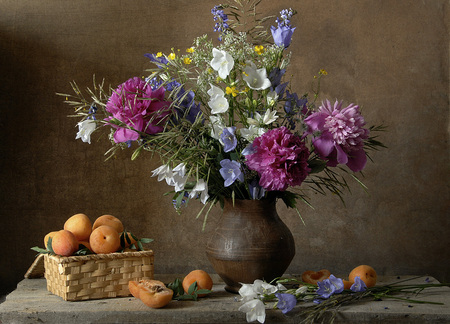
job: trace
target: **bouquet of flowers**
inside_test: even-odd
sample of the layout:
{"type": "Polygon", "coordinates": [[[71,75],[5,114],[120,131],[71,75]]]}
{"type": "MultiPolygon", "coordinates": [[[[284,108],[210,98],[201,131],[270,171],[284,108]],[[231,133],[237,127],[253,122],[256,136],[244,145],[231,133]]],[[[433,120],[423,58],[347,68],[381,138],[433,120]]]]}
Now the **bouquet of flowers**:
{"type": "Polygon", "coordinates": [[[282,10],[279,18],[269,17],[259,18],[256,8],[259,1],[246,2],[236,1],[236,5],[217,5],[212,10],[218,40],[209,38],[205,35],[194,39],[192,47],[167,53],[144,54],[155,66],[146,78],[133,77],[116,87],[107,89],[102,82],[87,90],[89,97],[85,97],[76,84],[72,83],[76,95],[64,95],[67,103],[74,106],[77,118],[81,116],[76,137],[90,144],[92,133],[107,130],[113,147],[106,153],[111,156],[119,149],[133,148],[132,160],[145,150],[159,156],[162,165],[151,173],[160,181],[164,180],[172,187],[174,206],[178,211],[192,199],[198,199],[205,205],[200,212],[207,206],[205,220],[211,207],[218,202],[222,205],[225,198],[238,199],[282,199],[288,207],[296,209],[297,199],[307,202],[306,189],[323,194],[331,192],[340,196],[348,186],[344,177],[347,173],[362,184],[355,175],[365,167],[370,150],[383,146],[373,134],[382,127],[367,127],[358,105],[327,101],[317,102],[321,79],[328,73],[321,69],[316,77],[312,93],[299,94],[291,88],[289,80],[285,80],[291,56],[288,50],[295,30],[290,21],[295,12],[291,9],[282,10]],[[263,27],[272,18],[276,26],[263,27]]]}

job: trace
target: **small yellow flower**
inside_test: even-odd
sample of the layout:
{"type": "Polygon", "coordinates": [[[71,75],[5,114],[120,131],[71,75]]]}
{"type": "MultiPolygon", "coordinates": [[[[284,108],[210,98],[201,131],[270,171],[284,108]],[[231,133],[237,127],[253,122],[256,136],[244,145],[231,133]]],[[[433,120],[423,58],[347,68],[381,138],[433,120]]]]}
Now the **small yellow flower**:
{"type": "Polygon", "coordinates": [[[194,47],[191,47],[185,50],[187,51],[185,52],[190,53],[194,53],[195,50],[194,47]]]}
{"type": "Polygon", "coordinates": [[[321,75],[327,75],[328,73],[326,70],[322,69],[319,71],[320,76],[321,75]]]}
{"type": "Polygon", "coordinates": [[[226,87],[226,94],[232,94],[233,97],[235,97],[239,94],[238,93],[235,86],[231,87],[230,89],[230,87],[226,87]]]}
{"type": "Polygon", "coordinates": [[[189,65],[187,64],[191,64],[192,60],[188,57],[185,57],[183,60],[184,64],[189,65]]]}
{"type": "Polygon", "coordinates": [[[261,55],[265,50],[264,51],[264,46],[260,45],[256,45],[254,48],[255,52],[259,55],[261,55]]]}
{"type": "Polygon", "coordinates": [[[174,54],[173,52],[169,54],[168,57],[170,60],[174,60],[176,56],[175,53],[174,54]]]}
{"type": "Polygon", "coordinates": [[[159,57],[161,57],[163,56],[162,52],[158,52],[156,55],[157,59],[159,57]]]}

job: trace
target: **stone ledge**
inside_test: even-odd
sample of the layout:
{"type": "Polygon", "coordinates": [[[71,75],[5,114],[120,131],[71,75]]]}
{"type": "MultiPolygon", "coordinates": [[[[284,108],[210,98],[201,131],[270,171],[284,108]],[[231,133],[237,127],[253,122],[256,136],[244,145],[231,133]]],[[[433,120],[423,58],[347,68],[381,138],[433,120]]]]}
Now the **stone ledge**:
{"type": "MultiPolygon", "coordinates": [[[[246,323],[245,314],[238,311],[240,304],[236,295],[225,291],[223,283],[214,276],[216,282],[211,295],[198,301],[173,301],[163,309],[151,309],[132,297],[71,302],[67,302],[47,291],[45,279],[25,279],[19,283],[17,289],[7,296],[5,301],[0,306],[0,323],[34,323],[38,322],[49,323],[193,323],[246,323]]],[[[335,323],[422,323],[426,322],[439,323],[450,323],[450,287],[440,287],[427,289],[420,294],[417,299],[444,303],[444,305],[416,304],[396,300],[366,301],[350,306],[343,306],[337,316],[335,323]]],[[[288,315],[284,315],[278,310],[273,310],[267,307],[266,316],[266,323],[298,323],[301,319],[301,313],[302,307],[298,305],[288,315]]],[[[155,275],[156,279],[167,282],[182,276],[161,276],[155,275]]],[[[395,277],[381,278],[380,284],[397,281],[395,277]]],[[[425,276],[409,283],[424,283],[425,276]]],[[[438,281],[430,277],[433,283],[438,281]]]]}

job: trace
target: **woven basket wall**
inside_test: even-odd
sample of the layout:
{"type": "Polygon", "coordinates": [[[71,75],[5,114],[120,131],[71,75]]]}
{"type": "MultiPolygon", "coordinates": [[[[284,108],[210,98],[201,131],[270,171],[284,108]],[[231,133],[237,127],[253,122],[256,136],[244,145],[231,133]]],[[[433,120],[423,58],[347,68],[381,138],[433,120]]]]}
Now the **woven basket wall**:
{"type": "Polygon", "coordinates": [[[116,253],[106,254],[95,254],[83,256],[77,256],[63,257],[51,255],[45,255],[44,259],[45,275],[48,291],[63,298],[65,301],[72,301],[130,296],[128,288],[128,282],[132,280],[149,279],[153,279],[154,271],[154,258],[153,251],[149,251],[116,253]]]}

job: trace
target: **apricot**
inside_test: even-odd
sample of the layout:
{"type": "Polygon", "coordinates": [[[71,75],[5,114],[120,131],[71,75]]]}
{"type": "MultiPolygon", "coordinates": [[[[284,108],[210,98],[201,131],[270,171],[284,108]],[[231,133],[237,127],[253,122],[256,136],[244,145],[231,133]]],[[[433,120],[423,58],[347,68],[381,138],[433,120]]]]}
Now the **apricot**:
{"type": "Polygon", "coordinates": [[[129,281],[128,285],[130,293],[136,298],[141,300],[144,304],[152,308],[161,308],[167,305],[172,299],[173,295],[173,291],[165,286],[165,284],[160,281],[156,280],[143,280],[136,281],[129,281]]]}
{"type": "Polygon", "coordinates": [[[122,223],[117,217],[110,215],[102,215],[96,219],[92,227],[92,230],[94,230],[100,226],[105,225],[112,227],[119,233],[121,233],[124,231],[124,227],[122,223]]]}
{"type": "Polygon", "coordinates": [[[317,282],[322,281],[326,279],[331,275],[330,271],[326,269],[323,269],[316,272],[310,270],[303,272],[302,277],[302,281],[306,283],[317,285],[317,282]]]}
{"type": "Polygon", "coordinates": [[[131,246],[131,245],[136,243],[136,241],[132,236],[130,232],[123,232],[119,235],[124,235],[124,244],[126,245],[121,247],[126,248],[127,248],[131,246]],[[128,240],[127,238],[128,236],[128,240]]]}
{"type": "MultiPolygon", "coordinates": [[[[182,284],[183,288],[186,293],[188,293],[189,287],[195,282],[197,282],[197,288],[198,290],[203,289],[211,290],[213,286],[213,282],[211,278],[208,273],[202,270],[193,270],[183,279],[182,284]]],[[[199,294],[198,297],[202,297],[206,295],[204,294],[199,294]]]]}
{"type": "Polygon", "coordinates": [[[350,289],[353,284],[354,283],[348,280],[343,279],[344,287],[344,289],[348,289],[346,290],[350,289]]]}
{"type": "Polygon", "coordinates": [[[116,229],[110,226],[105,225],[101,225],[92,231],[90,236],[89,243],[93,252],[99,254],[103,254],[116,252],[120,247],[120,238],[119,234],[116,229]]]}
{"type": "Polygon", "coordinates": [[[377,279],[377,274],[375,270],[371,266],[367,265],[361,265],[356,267],[350,272],[349,277],[349,281],[353,283],[354,283],[355,279],[355,277],[359,276],[361,280],[365,283],[368,288],[375,286],[377,279]]]}
{"type": "Polygon", "coordinates": [[[45,235],[44,240],[44,245],[47,250],[48,248],[48,242],[49,238],[52,238],[53,240],[53,236],[59,231],[53,231],[45,235]]]}
{"type": "Polygon", "coordinates": [[[92,223],[87,215],[80,213],[74,215],[67,219],[64,225],[64,229],[69,231],[74,234],[78,241],[83,241],[88,240],[90,235],[92,231],[92,223]]]}
{"type": "Polygon", "coordinates": [[[72,232],[65,230],[60,230],[53,236],[52,241],[52,248],[55,254],[63,256],[70,256],[75,253],[78,249],[79,244],[75,236],[72,232]]]}

